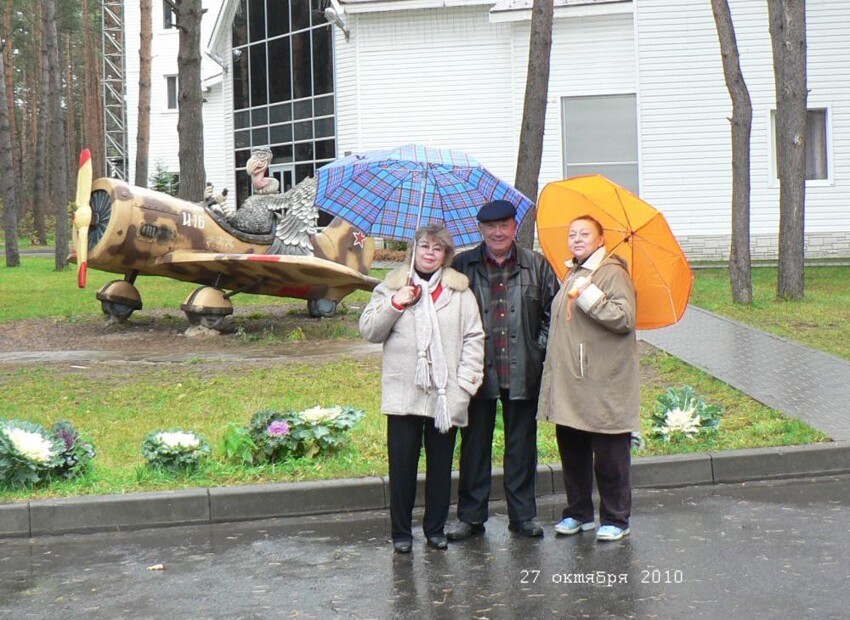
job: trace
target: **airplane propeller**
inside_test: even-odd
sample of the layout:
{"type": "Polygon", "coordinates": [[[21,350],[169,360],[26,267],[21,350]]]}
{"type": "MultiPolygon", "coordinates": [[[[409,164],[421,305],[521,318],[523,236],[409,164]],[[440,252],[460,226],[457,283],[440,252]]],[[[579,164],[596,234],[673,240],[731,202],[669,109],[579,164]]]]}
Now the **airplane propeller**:
{"type": "Polygon", "coordinates": [[[89,229],[92,219],[92,209],[90,205],[90,200],[92,181],[92,174],[91,153],[89,149],[83,149],[80,155],[77,182],[77,189],[75,201],[76,207],[73,218],[73,222],[76,233],[76,239],[77,245],[76,249],[78,268],[78,288],[86,288],[88,237],[89,229]]]}

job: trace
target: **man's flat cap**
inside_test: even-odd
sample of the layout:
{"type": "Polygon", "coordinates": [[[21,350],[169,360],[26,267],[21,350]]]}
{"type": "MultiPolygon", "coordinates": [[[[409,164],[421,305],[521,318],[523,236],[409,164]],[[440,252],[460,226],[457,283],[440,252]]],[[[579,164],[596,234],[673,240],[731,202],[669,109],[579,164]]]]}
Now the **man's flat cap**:
{"type": "Polygon", "coordinates": [[[516,217],[516,208],[511,202],[504,200],[496,200],[487,203],[481,207],[477,215],[478,222],[486,222],[499,221],[516,217]]]}

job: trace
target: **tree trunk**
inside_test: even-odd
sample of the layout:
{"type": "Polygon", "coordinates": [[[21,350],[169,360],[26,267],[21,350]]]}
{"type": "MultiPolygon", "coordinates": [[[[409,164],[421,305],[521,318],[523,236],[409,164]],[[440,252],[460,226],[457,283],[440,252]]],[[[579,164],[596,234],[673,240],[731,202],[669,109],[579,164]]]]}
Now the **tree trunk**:
{"type": "MultiPolygon", "coordinates": [[[[2,176],[2,188],[0,188],[3,208],[3,222],[5,238],[5,254],[7,267],[20,267],[20,255],[18,245],[18,218],[17,203],[15,194],[16,180],[12,158],[13,148],[9,120],[9,115],[5,104],[6,98],[6,81],[0,77],[0,169],[7,171],[2,176]]],[[[4,42],[0,40],[0,76],[5,75],[4,42]]]]}
{"type": "MultiPolygon", "coordinates": [[[[33,112],[33,117],[36,132],[35,155],[33,162],[33,214],[34,234],[40,245],[47,245],[46,209],[48,192],[46,172],[48,159],[47,155],[50,117],[48,101],[49,89],[49,65],[46,47],[46,37],[43,19],[38,20],[40,35],[40,62],[38,74],[38,89],[37,104],[33,112]]],[[[40,18],[43,12],[43,7],[39,2],[40,18]]]]}
{"type": "Polygon", "coordinates": [[[141,21],[139,54],[140,58],[138,118],[136,147],[135,170],[135,185],[141,187],[147,187],[148,179],[150,132],[151,69],[152,17],[152,11],[151,0],[140,0],[141,21]]]}
{"type": "Polygon", "coordinates": [[[176,23],[179,30],[178,72],[178,125],[180,180],[178,197],[192,201],[202,201],[205,184],[204,151],[203,135],[201,65],[200,45],[202,9],[201,0],[175,0],[176,14],[176,23]]]}
{"type": "Polygon", "coordinates": [[[731,134],[732,150],[732,228],[729,267],[731,288],[733,300],[738,303],[751,303],[753,299],[751,271],[750,238],[750,145],[752,125],[752,103],[742,72],[734,25],[727,0],[712,0],[712,8],[720,45],[725,80],[732,102],[731,134]]]}
{"type": "Polygon", "coordinates": [[[802,299],[804,295],[804,222],[805,200],[807,95],[806,38],[806,17],[805,0],[768,0],[769,27],[772,44],[777,108],[776,113],[778,174],[780,185],[779,216],[779,261],[777,295],[780,299],[802,299]]]}
{"type": "MultiPolygon", "coordinates": [[[[14,96],[14,82],[12,45],[7,44],[3,50],[5,65],[5,69],[0,78],[5,80],[5,102],[9,126],[10,140],[12,147],[12,159],[13,165],[11,169],[15,177],[15,183],[19,188],[23,179],[22,174],[20,149],[19,145],[16,110],[14,96]]],[[[12,35],[12,16],[13,0],[7,0],[4,13],[4,27],[3,32],[9,40],[12,35]]]]}
{"type": "MultiPolygon", "coordinates": [[[[65,57],[64,61],[65,69],[65,108],[68,113],[65,133],[66,137],[64,152],[66,167],[68,161],[73,161],[75,157],[81,150],[77,141],[77,127],[76,123],[77,105],[73,85],[73,54],[70,37],[63,37],[65,41],[65,57]]],[[[71,175],[66,175],[66,196],[74,195],[76,185],[75,180],[71,175]]]]}
{"type": "Polygon", "coordinates": [[[49,98],[51,169],[51,182],[55,219],[55,270],[62,270],[67,264],[70,243],[67,184],[67,167],[65,147],[64,116],[62,101],[61,74],[55,13],[55,0],[44,0],[44,31],[48,60],[50,89],[49,98]]]}
{"type": "MultiPolygon", "coordinates": [[[[533,0],[527,76],[515,182],[515,187],[536,204],[538,195],[538,182],[541,163],[546,113],[552,42],[554,0],[533,0]]],[[[520,245],[527,248],[533,248],[536,206],[528,212],[521,226],[517,239],[520,245]]]]}
{"type": "Polygon", "coordinates": [[[82,8],[84,57],[85,61],[85,90],[84,133],[83,146],[90,149],[92,157],[92,166],[96,177],[107,173],[103,156],[104,141],[103,136],[103,118],[101,84],[100,78],[101,74],[100,53],[99,47],[93,41],[88,4],[88,0],[83,0],[82,8]]]}

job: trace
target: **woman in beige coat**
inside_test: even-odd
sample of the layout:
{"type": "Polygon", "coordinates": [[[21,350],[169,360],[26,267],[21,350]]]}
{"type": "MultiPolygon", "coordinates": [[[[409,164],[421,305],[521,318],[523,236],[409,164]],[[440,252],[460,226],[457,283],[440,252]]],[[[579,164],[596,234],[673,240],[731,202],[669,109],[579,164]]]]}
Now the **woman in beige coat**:
{"type": "Polygon", "coordinates": [[[563,513],[563,520],[554,527],[557,533],[568,535],[595,529],[592,489],[595,474],[600,499],[600,526],[596,539],[601,541],[618,540],[628,534],[631,509],[630,460],[631,433],[639,430],[639,365],[635,329],[635,291],[624,260],[605,253],[602,225],[591,217],[582,215],[570,224],[568,244],[574,258],[568,264],[570,271],[552,306],[552,318],[539,402],[538,419],[555,423],[568,504],[563,513]]]}
{"type": "Polygon", "coordinates": [[[475,297],[469,289],[467,277],[449,267],[454,254],[452,238],[441,224],[421,227],[415,234],[413,284],[421,286],[421,298],[416,302],[413,287],[408,284],[408,268],[401,267],[391,272],[375,290],[360,319],[360,332],[369,342],[383,342],[382,412],[387,415],[387,438],[392,536],[395,552],[408,554],[412,548],[412,514],[415,498],[417,470],[421,447],[424,439],[426,462],[425,508],[423,529],[429,548],[445,549],[447,545],[444,529],[450,505],[452,460],[457,427],[466,427],[468,402],[483,382],[484,334],[475,297]]]}

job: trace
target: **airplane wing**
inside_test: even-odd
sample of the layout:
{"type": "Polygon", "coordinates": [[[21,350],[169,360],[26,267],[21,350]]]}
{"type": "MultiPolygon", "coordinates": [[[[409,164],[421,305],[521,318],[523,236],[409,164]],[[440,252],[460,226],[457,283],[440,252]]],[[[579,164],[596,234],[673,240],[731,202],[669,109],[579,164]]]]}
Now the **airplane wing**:
{"type": "Polygon", "coordinates": [[[341,264],[311,256],[268,255],[262,254],[223,254],[199,252],[188,250],[176,250],[158,259],[152,269],[145,269],[147,273],[213,286],[224,289],[260,294],[308,299],[329,298],[337,301],[355,289],[371,291],[380,281],[341,264]]]}

